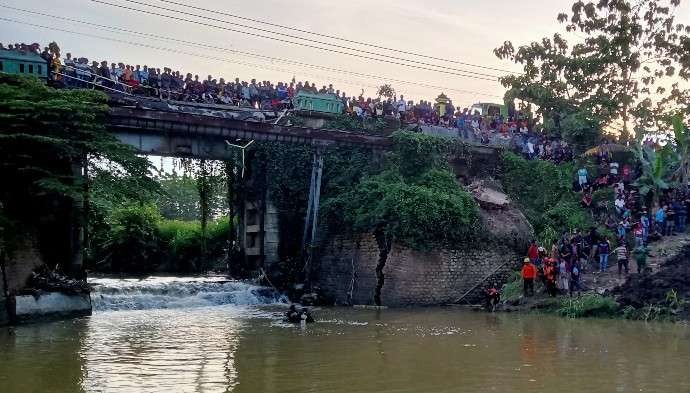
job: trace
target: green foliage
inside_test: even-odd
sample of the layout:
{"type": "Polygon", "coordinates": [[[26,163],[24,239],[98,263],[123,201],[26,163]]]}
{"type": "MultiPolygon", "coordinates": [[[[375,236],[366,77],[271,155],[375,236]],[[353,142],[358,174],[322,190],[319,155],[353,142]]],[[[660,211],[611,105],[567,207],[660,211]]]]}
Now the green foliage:
{"type": "Polygon", "coordinates": [[[549,245],[554,241],[558,239],[563,231],[577,229],[584,230],[593,224],[591,214],[580,205],[578,197],[572,190],[572,182],[576,170],[574,164],[570,163],[557,165],[547,161],[537,160],[529,161],[510,152],[504,152],[503,157],[503,172],[501,176],[501,181],[506,192],[518,205],[532,225],[541,244],[549,245]]]}
{"type": "Polygon", "coordinates": [[[4,201],[12,196],[43,195],[54,193],[67,196],[73,196],[82,192],[81,184],[75,184],[70,168],[72,164],[83,164],[87,156],[91,161],[111,166],[114,173],[131,175],[139,180],[139,188],[151,187],[148,160],[135,155],[133,149],[121,143],[105,131],[104,120],[107,109],[107,98],[103,93],[89,90],[56,90],[45,86],[38,79],[4,74],[0,74],[0,154],[3,158],[3,165],[0,169],[0,175],[4,182],[14,185],[3,189],[9,191],[0,196],[4,201]]]}
{"type": "Polygon", "coordinates": [[[158,180],[161,186],[161,193],[156,196],[156,202],[163,217],[168,219],[193,220],[200,218],[199,199],[196,180],[191,176],[173,173],[164,175],[158,180]]]}
{"type": "Polygon", "coordinates": [[[161,219],[156,206],[151,204],[145,205],[134,205],[118,209],[112,213],[110,230],[103,245],[103,249],[107,251],[107,259],[113,271],[130,272],[145,272],[154,270],[159,262],[159,255],[157,226],[161,219]]]}
{"type": "MultiPolygon", "coordinates": [[[[503,286],[501,293],[502,300],[510,302],[519,299],[523,294],[523,280],[520,271],[514,271],[503,286]]],[[[535,288],[536,293],[537,288],[535,288]]]]}
{"type": "Polygon", "coordinates": [[[343,130],[360,133],[371,133],[376,134],[381,132],[386,127],[386,123],[381,117],[373,118],[368,118],[367,120],[363,120],[355,116],[344,114],[339,114],[334,116],[334,118],[326,122],[324,128],[328,129],[343,130]]]}
{"type": "Polygon", "coordinates": [[[596,294],[585,294],[577,297],[565,297],[561,300],[559,309],[557,310],[558,314],[571,318],[596,317],[613,317],[619,314],[619,305],[613,298],[596,294]]]}
{"type": "Polygon", "coordinates": [[[609,202],[609,205],[614,200],[615,196],[615,192],[613,188],[609,187],[600,188],[593,192],[592,197],[593,204],[596,204],[604,202],[609,202]]]}
{"type": "Polygon", "coordinates": [[[672,117],[672,123],[674,138],[674,151],[677,157],[678,163],[677,168],[673,175],[674,179],[678,181],[680,185],[686,185],[688,182],[690,170],[690,130],[684,123],[682,115],[677,114],[672,117]]]}
{"type": "Polygon", "coordinates": [[[162,266],[169,270],[185,272],[199,272],[211,267],[208,261],[225,261],[229,234],[231,227],[227,218],[209,222],[205,239],[200,221],[167,220],[162,218],[155,203],[133,204],[114,209],[106,219],[106,224],[101,226],[94,237],[95,247],[95,254],[100,260],[96,267],[101,270],[128,272],[152,272],[162,266]],[[204,249],[204,240],[208,246],[204,249]]]}
{"type": "Polygon", "coordinates": [[[571,45],[560,32],[516,48],[509,40],[493,51],[498,58],[510,60],[523,67],[523,73],[504,76],[500,81],[509,89],[505,99],[511,103],[516,98],[535,105],[545,120],[545,126],[577,142],[593,142],[603,126],[617,120],[623,123],[620,138],[623,142],[629,138],[630,124],[652,125],[669,113],[687,109],[690,96],[685,88],[678,84],[678,79],[690,77],[690,59],[687,55],[688,29],[674,20],[674,15],[680,2],[676,0],[643,0],[635,2],[610,0],[595,2],[575,1],[569,13],[558,14],[558,21],[565,25],[566,34],[577,32],[580,39],[571,45]]]}
{"type": "Polygon", "coordinates": [[[380,97],[386,97],[384,98],[394,99],[396,95],[395,89],[389,84],[384,84],[379,87],[377,91],[377,95],[380,97]]]}
{"type": "Polygon", "coordinates": [[[163,220],[158,224],[159,244],[162,254],[163,261],[170,267],[182,272],[200,271],[209,267],[207,261],[216,261],[225,260],[224,255],[227,251],[228,236],[231,229],[228,217],[208,223],[206,239],[207,244],[206,255],[202,252],[202,230],[201,223],[197,221],[163,220]]]}
{"type": "Polygon", "coordinates": [[[73,208],[73,199],[80,200],[87,195],[90,204],[89,215],[103,221],[105,215],[100,213],[101,208],[112,208],[118,196],[138,198],[155,191],[156,185],[151,178],[149,162],[145,158],[137,156],[133,149],[121,143],[105,130],[105,116],[107,112],[107,97],[100,92],[89,90],[54,90],[35,78],[0,73],[0,155],[1,159],[0,174],[4,186],[0,188],[0,213],[24,232],[38,233],[38,242],[44,250],[51,250],[43,256],[48,263],[66,265],[71,249],[63,236],[69,231],[70,220],[81,219],[81,214],[73,208]],[[98,185],[79,176],[74,176],[87,166],[90,180],[98,178],[98,185]],[[98,192],[86,193],[95,185],[98,192]]]}
{"type": "Polygon", "coordinates": [[[648,321],[672,322],[678,320],[678,316],[683,310],[686,304],[686,300],[681,297],[675,289],[670,289],[666,294],[664,301],[658,304],[646,304],[645,306],[638,309],[630,305],[625,307],[623,311],[623,317],[627,319],[648,321]]]}
{"type": "Polygon", "coordinates": [[[635,186],[639,188],[640,195],[645,196],[652,193],[653,204],[655,204],[662,191],[671,187],[670,178],[672,167],[672,163],[668,148],[664,148],[658,152],[651,148],[638,146],[636,151],[642,172],[639,178],[635,181],[635,186]]]}
{"type": "Polygon", "coordinates": [[[395,144],[394,154],[385,162],[385,169],[382,173],[365,176],[354,188],[324,201],[324,209],[331,218],[331,223],[343,224],[359,232],[371,232],[382,230],[389,238],[416,249],[426,249],[434,245],[445,245],[466,242],[481,233],[481,228],[477,206],[472,196],[462,189],[446,166],[444,154],[448,149],[447,140],[409,132],[397,132],[393,137],[395,144]]]}
{"type": "Polygon", "coordinates": [[[558,239],[563,230],[584,229],[592,225],[591,216],[587,210],[581,207],[576,195],[572,191],[572,179],[576,167],[572,164],[563,164],[557,165],[542,160],[528,161],[510,152],[504,152],[503,157],[503,174],[501,179],[506,191],[519,205],[534,228],[540,244],[550,244],[558,239]]]}
{"type": "Polygon", "coordinates": [[[572,231],[576,229],[585,230],[593,224],[591,214],[576,201],[566,197],[561,200],[554,206],[548,209],[543,216],[545,226],[557,229],[572,231]]]}
{"type": "Polygon", "coordinates": [[[447,156],[450,151],[452,143],[450,139],[408,131],[398,131],[392,135],[395,154],[394,159],[398,160],[399,171],[401,175],[407,178],[413,178],[424,174],[432,168],[447,168],[447,156]]]}

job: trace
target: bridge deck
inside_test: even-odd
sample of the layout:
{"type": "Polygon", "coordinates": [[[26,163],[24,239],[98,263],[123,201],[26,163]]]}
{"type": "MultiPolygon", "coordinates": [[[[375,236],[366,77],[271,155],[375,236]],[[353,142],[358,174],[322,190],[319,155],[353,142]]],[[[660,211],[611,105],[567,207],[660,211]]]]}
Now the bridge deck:
{"type": "Polygon", "coordinates": [[[109,112],[108,129],[122,141],[133,146],[144,154],[221,159],[228,157],[228,148],[225,140],[232,142],[238,139],[300,143],[319,145],[340,145],[365,146],[374,149],[388,149],[392,142],[388,137],[348,131],[277,125],[271,123],[239,120],[181,112],[156,110],[132,107],[112,107],[109,112]]]}

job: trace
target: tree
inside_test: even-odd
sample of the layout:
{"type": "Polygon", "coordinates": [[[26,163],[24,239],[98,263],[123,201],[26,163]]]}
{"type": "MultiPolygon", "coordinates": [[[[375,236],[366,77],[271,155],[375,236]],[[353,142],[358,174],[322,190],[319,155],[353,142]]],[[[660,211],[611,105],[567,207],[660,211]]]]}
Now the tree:
{"type": "Polygon", "coordinates": [[[185,174],[179,176],[176,172],[171,174],[164,174],[159,180],[161,187],[161,193],[157,196],[156,201],[162,216],[167,219],[178,219],[188,221],[196,220],[200,218],[199,201],[199,194],[197,188],[197,181],[192,177],[185,174]]]}
{"type": "Polygon", "coordinates": [[[681,187],[686,187],[688,183],[688,176],[690,169],[690,156],[690,129],[687,128],[683,122],[683,119],[681,115],[676,115],[672,117],[672,122],[674,134],[674,148],[678,161],[678,166],[673,177],[679,181],[681,187]]]}
{"type": "Polygon", "coordinates": [[[638,159],[641,165],[642,171],[640,177],[636,180],[635,185],[639,190],[641,196],[648,196],[651,192],[652,200],[652,208],[658,204],[659,196],[663,190],[670,188],[671,184],[668,180],[670,176],[672,166],[668,149],[663,149],[658,152],[651,148],[646,146],[642,147],[638,146],[635,150],[638,159]]]}
{"type": "Polygon", "coordinates": [[[510,60],[523,66],[523,74],[504,76],[501,81],[509,90],[506,94],[506,100],[520,99],[535,104],[545,120],[550,119],[551,130],[573,138],[564,122],[575,117],[577,129],[588,128],[596,131],[589,133],[588,140],[574,139],[580,142],[591,142],[604,126],[622,121],[621,139],[627,139],[632,119],[640,128],[656,123],[669,112],[688,106],[690,94],[679,86],[675,76],[687,80],[690,75],[690,45],[689,28],[675,23],[674,12],[680,0],[601,0],[594,2],[575,1],[570,14],[560,13],[557,20],[565,25],[566,35],[574,36],[576,43],[572,46],[560,32],[516,49],[509,40],[493,51],[498,58],[510,60]]]}
{"type": "Polygon", "coordinates": [[[382,97],[388,98],[390,99],[394,99],[396,95],[395,88],[394,90],[390,84],[385,84],[381,86],[380,86],[377,92],[379,99],[382,97]]]}
{"type": "Polygon", "coordinates": [[[131,193],[131,189],[155,189],[155,184],[150,177],[150,165],[145,158],[137,156],[132,148],[122,144],[105,130],[105,117],[107,110],[107,97],[99,92],[88,90],[56,90],[46,86],[36,78],[4,74],[0,73],[0,173],[3,185],[0,189],[0,215],[5,215],[5,226],[13,224],[24,232],[36,232],[43,249],[51,251],[45,255],[55,263],[63,263],[70,243],[69,232],[70,223],[85,219],[86,213],[77,211],[75,201],[87,199],[89,188],[83,173],[85,167],[90,175],[108,172],[110,193],[131,193]],[[126,182],[116,181],[126,178],[126,182]]]}

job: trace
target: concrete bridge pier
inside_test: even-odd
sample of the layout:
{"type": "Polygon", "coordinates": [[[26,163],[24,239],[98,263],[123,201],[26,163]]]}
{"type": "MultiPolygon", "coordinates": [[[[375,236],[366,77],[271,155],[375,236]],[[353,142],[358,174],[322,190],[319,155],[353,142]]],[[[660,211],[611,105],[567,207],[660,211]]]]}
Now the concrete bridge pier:
{"type": "Polygon", "coordinates": [[[311,265],[317,240],[318,219],[320,204],[320,197],[322,178],[324,163],[325,145],[317,145],[313,157],[309,196],[302,239],[302,247],[304,262],[305,285],[308,288],[310,284],[311,269],[311,265]]]}

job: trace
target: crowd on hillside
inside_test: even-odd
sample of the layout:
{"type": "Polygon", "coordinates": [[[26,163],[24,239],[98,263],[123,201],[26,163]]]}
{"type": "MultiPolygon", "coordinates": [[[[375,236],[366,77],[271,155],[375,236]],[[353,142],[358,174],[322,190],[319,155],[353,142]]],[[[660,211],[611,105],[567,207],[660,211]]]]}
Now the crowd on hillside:
{"type": "MultiPolygon", "coordinates": [[[[533,240],[529,247],[521,271],[523,282],[523,297],[534,295],[534,282],[541,281],[548,296],[555,296],[560,293],[571,294],[582,291],[581,277],[585,273],[606,274],[610,268],[610,259],[616,266],[618,276],[630,273],[630,262],[634,259],[638,274],[645,274],[647,270],[648,242],[685,232],[688,223],[690,207],[690,188],[686,186],[668,190],[659,196],[658,207],[653,211],[648,211],[645,200],[640,196],[634,183],[640,172],[628,164],[621,166],[610,153],[601,148],[596,158],[596,174],[591,174],[585,166],[578,168],[574,188],[582,197],[582,207],[589,208],[596,224],[583,233],[580,229],[563,232],[561,238],[550,245],[539,245],[533,240]],[[601,201],[595,205],[592,196],[594,190],[607,188],[613,191],[613,201],[601,201]]],[[[487,290],[487,296],[496,296],[494,287],[487,290]]]]}

